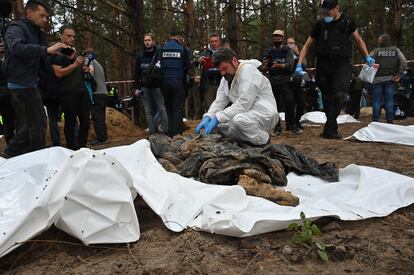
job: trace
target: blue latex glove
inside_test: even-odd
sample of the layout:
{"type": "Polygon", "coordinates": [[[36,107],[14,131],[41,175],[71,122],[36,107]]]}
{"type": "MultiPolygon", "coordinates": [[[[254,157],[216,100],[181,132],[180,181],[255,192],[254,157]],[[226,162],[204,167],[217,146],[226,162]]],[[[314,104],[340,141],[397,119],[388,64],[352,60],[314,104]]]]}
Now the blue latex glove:
{"type": "Polygon", "coordinates": [[[370,67],[372,67],[374,65],[375,61],[375,59],[369,55],[368,55],[364,58],[366,62],[366,64],[370,67]]]}
{"type": "Polygon", "coordinates": [[[219,122],[217,118],[214,116],[210,121],[206,127],[205,128],[205,134],[207,135],[211,133],[213,129],[214,129],[218,126],[219,122]]]}
{"type": "Polygon", "coordinates": [[[201,129],[205,129],[210,121],[210,117],[206,116],[205,116],[201,122],[199,123],[195,129],[195,133],[198,134],[200,133],[201,129]]]}
{"type": "Polygon", "coordinates": [[[297,64],[296,67],[295,71],[295,75],[300,76],[302,76],[304,73],[303,69],[302,64],[297,64]]]}

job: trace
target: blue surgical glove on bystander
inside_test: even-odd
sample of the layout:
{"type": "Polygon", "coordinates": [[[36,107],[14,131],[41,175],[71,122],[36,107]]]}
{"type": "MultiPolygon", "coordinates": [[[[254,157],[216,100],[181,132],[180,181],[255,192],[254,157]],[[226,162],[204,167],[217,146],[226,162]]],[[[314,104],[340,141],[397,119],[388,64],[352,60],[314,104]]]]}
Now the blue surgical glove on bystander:
{"type": "Polygon", "coordinates": [[[206,127],[205,128],[205,133],[206,135],[210,134],[213,130],[214,129],[218,126],[219,122],[217,118],[214,116],[210,121],[206,127]]]}
{"type": "Polygon", "coordinates": [[[366,64],[370,67],[372,67],[374,65],[375,61],[375,59],[369,55],[365,56],[365,58],[366,64]]]}
{"type": "Polygon", "coordinates": [[[303,69],[302,64],[297,64],[296,67],[295,71],[295,75],[300,76],[302,76],[304,73],[303,69]]]}
{"type": "Polygon", "coordinates": [[[201,129],[205,129],[210,121],[210,117],[209,116],[205,116],[201,122],[199,123],[195,129],[195,133],[198,134],[200,133],[201,129]]]}

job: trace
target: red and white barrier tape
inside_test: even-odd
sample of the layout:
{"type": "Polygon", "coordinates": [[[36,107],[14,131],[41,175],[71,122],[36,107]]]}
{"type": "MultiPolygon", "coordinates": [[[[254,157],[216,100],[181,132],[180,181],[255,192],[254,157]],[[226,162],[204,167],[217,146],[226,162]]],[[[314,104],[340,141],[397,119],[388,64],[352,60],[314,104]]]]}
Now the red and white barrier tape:
{"type": "MultiPolygon", "coordinates": [[[[127,80],[123,81],[109,81],[105,83],[107,84],[113,84],[130,83],[134,83],[134,80],[127,80]]],[[[365,64],[355,64],[352,66],[357,67],[361,67],[365,64]]],[[[308,68],[305,70],[310,71],[316,70],[316,68],[308,68]]],[[[414,60],[407,60],[407,63],[414,63],[414,60]]]]}

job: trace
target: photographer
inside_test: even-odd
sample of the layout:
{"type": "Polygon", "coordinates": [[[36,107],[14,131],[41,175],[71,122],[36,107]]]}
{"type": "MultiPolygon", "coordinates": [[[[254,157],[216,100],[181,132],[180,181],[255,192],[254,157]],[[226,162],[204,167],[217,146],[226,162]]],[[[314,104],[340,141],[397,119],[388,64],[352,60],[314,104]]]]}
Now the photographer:
{"type": "Polygon", "coordinates": [[[58,79],[57,83],[58,91],[58,95],[65,121],[64,130],[67,148],[75,150],[86,146],[89,127],[89,98],[84,84],[83,71],[89,69],[84,66],[85,62],[85,57],[81,55],[77,57],[77,52],[74,47],[76,34],[72,26],[68,25],[64,25],[59,30],[61,41],[71,49],[63,51],[61,55],[55,56],[51,61],[54,72],[58,79]],[[78,119],[79,121],[79,131],[76,137],[75,131],[78,119]]]}
{"type": "Polygon", "coordinates": [[[43,2],[29,0],[25,6],[25,17],[18,21],[12,23],[8,26],[5,37],[5,60],[3,66],[7,81],[7,87],[10,91],[12,99],[12,105],[16,115],[16,122],[19,122],[18,130],[15,136],[11,140],[3,152],[3,156],[10,157],[41,149],[45,147],[45,130],[46,126],[45,115],[40,90],[38,89],[40,68],[48,54],[58,54],[61,49],[66,47],[63,43],[58,43],[48,47],[46,33],[42,31],[48,24],[49,11],[43,2]]]}
{"type": "MultiPolygon", "coordinates": [[[[268,72],[273,92],[276,99],[278,110],[280,112],[284,109],[286,116],[286,130],[291,130],[294,134],[299,134],[300,132],[295,123],[294,99],[293,94],[289,87],[291,75],[294,67],[294,57],[292,49],[288,46],[284,44],[284,32],[281,30],[275,30],[272,35],[273,47],[267,49],[263,55],[262,72],[268,72]]],[[[274,130],[276,135],[280,135],[282,131],[280,119],[274,130]]]]}

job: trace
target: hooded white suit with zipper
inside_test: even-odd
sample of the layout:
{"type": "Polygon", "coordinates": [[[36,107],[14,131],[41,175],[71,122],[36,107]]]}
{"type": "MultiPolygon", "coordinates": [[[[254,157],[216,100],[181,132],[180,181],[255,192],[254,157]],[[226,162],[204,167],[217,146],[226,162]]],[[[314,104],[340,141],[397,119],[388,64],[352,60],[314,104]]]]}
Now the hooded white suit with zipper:
{"type": "Polygon", "coordinates": [[[246,141],[256,145],[263,145],[268,141],[269,137],[268,131],[274,127],[278,121],[279,117],[275,99],[271,87],[269,80],[256,68],[262,64],[257,60],[248,60],[246,61],[240,61],[240,64],[232,81],[230,88],[228,81],[223,77],[218,88],[216,98],[205,115],[211,118],[215,116],[219,120],[218,130],[225,135],[233,140],[246,141]],[[228,108],[229,103],[232,103],[228,108]]]}

